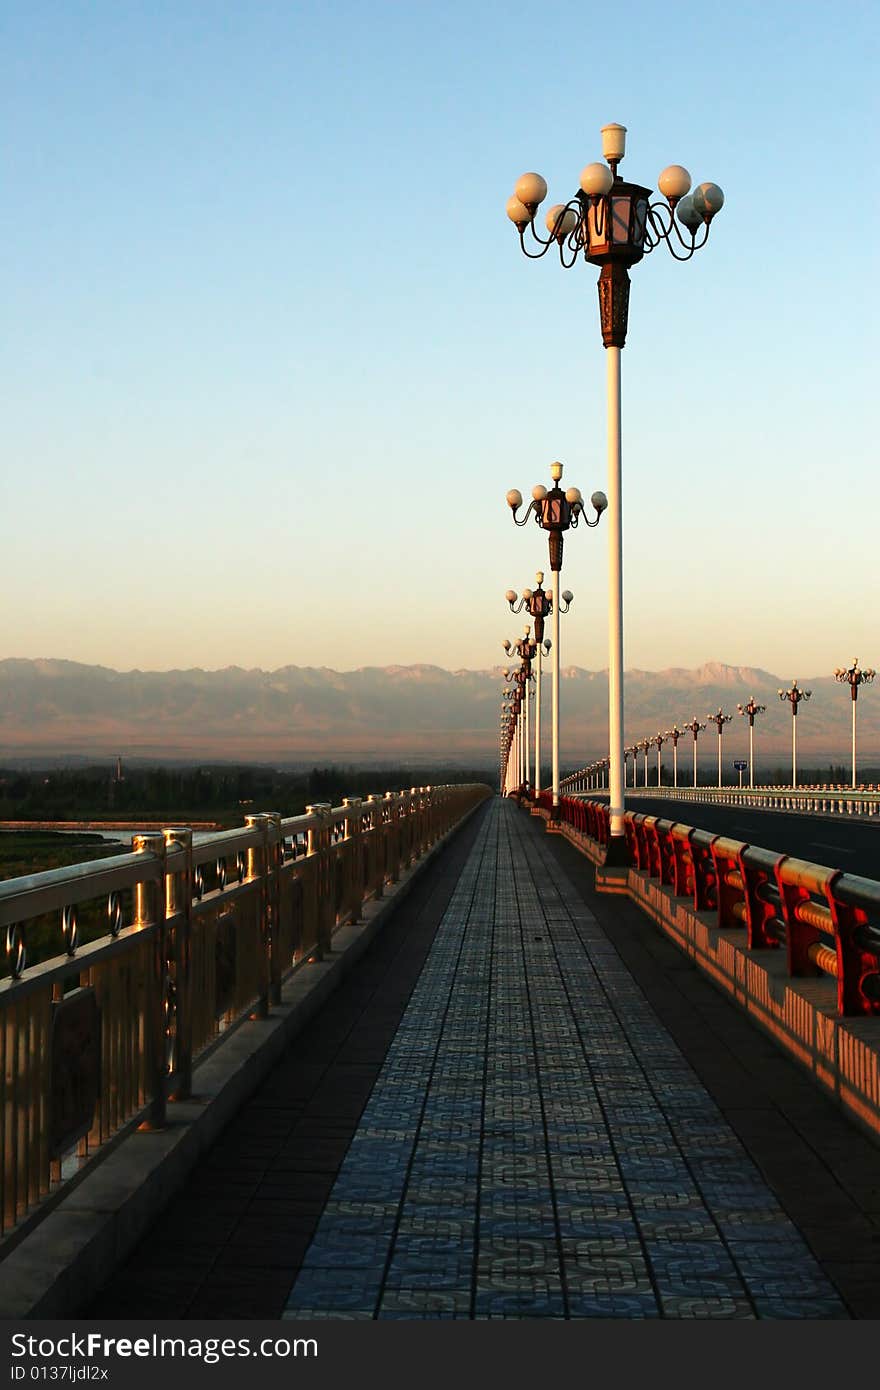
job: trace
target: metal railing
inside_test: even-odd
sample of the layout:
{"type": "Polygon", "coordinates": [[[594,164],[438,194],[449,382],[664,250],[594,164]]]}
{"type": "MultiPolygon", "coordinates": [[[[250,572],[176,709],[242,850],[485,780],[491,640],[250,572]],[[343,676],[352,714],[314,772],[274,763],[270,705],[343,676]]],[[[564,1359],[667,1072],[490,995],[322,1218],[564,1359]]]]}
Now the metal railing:
{"type": "MultiPolygon", "coordinates": [[[[677,788],[640,783],[635,786],[627,786],[625,795],[634,797],[659,798],[801,813],[842,815],[867,818],[880,816],[880,790],[870,787],[860,789],[826,786],[740,788],[702,786],[677,788]]],[[[587,779],[575,772],[560,783],[561,789],[569,794],[597,790],[586,785],[587,779]]]]}
{"type": "MultiPolygon", "coordinates": [[[[880,883],[654,816],[625,812],[625,835],[630,864],[669,889],[674,897],[690,897],[695,911],[715,912],[720,929],[744,928],[749,949],[785,949],[791,977],[829,975],[836,979],[838,1014],[880,1016],[880,883]]],[[[561,799],[561,819],[579,835],[591,839],[597,847],[608,843],[609,815],[607,804],[581,797],[561,799]]]]}
{"type": "Polygon", "coordinates": [[[323,956],[338,925],[358,920],[365,900],[377,898],[473,807],[491,794],[488,787],[470,784],[424,788],[308,807],[305,815],[286,819],[274,812],[247,816],[247,825],[194,842],[187,826],[133,836],[131,853],[0,882],[0,927],[5,928],[8,977],[0,981],[0,1150],[4,1159],[0,1231],[8,1231],[126,1128],[163,1126],[168,1103],[191,1095],[193,1066],[228,1030],[249,1016],[266,1017],[281,998],[282,980],[300,965],[323,956]],[[29,927],[36,919],[55,924],[61,952],[38,964],[28,964],[29,927]],[[106,914],[106,934],[87,944],[79,943],[77,919],[97,903],[106,914]]]}

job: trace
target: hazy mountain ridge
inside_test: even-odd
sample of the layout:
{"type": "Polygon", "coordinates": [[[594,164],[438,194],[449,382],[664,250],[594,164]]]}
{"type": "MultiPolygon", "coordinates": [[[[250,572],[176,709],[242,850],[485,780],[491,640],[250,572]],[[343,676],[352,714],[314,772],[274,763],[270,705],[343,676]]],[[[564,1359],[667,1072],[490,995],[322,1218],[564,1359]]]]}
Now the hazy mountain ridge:
{"type": "MultiPolygon", "coordinates": [[[[479,670],[448,670],[431,664],[372,666],[341,672],[329,668],[286,666],[270,671],[230,666],[220,670],[120,671],[64,660],[10,658],[0,661],[0,753],[149,753],[171,756],[277,757],[408,756],[488,756],[496,749],[503,665],[479,670]]],[[[725,730],[725,757],[739,756],[747,745],[747,721],[736,714],[736,703],[753,697],[768,707],[756,722],[756,751],[784,762],[790,751],[791,708],[777,699],[776,691],[792,682],[759,668],[709,661],[694,669],[675,667],[659,671],[626,671],[627,743],[722,708],[734,718],[725,730]]],[[[607,673],[566,665],[562,672],[562,753],[565,761],[588,761],[607,745],[607,673]]],[[[848,761],[851,699],[830,675],[798,680],[815,693],[797,717],[800,756],[848,761]]],[[[880,753],[880,696],[869,689],[859,701],[859,746],[866,756],[880,753]]],[[[701,736],[700,749],[707,757],[715,755],[716,735],[711,725],[701,736]]],[[[550,672],[546,669],[544,721],[549,741],[550,672]]],[[[689,764],[691,738],[687,733],[680,747],[689,764]]]]}

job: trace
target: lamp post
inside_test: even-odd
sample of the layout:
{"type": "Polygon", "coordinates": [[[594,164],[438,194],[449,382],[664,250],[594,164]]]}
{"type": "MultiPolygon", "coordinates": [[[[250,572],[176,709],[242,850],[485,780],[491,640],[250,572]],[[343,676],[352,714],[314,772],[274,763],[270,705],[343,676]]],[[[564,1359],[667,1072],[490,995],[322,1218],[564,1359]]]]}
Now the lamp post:
{"type": "Polygon", "coordinates": [[[663,743],[667,740],[668,735],[659,731],[653,736],[652,743],[656,745],[657,751],[657,786],[661,787],[661,751],[663,743]]]}
{"type": "Polygon", "coordinates": [[[718,787],[722,787],[722,734],[724,725],[732,720],[732,716],[724,714],[720,706],[716,714],[707,714],[706,720],[715,724],[717,728],[718,744],[718,787]]]}
{"type": "Polygon", "coordinates": [[[518,488],[507,491],[507,500],[515,525],[524,526],[532,513],[537,524],[548,533],[550,568],[554,576],[552,609],[553,625],[552,777],[553,795],[551,819],[559,820],[559,714],[560,692],[560,641],[559,622],[560,612],[565,612],[573,597],[568,590],[560,594],[560,574],[562,565],[564,532],[570,528],[576,528],[581,520],[589,527],[595,527],[608,504],[604,493],[597,491],[592,494],[591,503],[597,514],[592,522],[586,515],[580,490],[574,486],[563,492],[559,485],[564,466],[557,461],[550,465],[551,479],[554,485],[549,491],[541,483],[532,488],[532,499],[522,517],[517,518],[517,511],[524,501],[518,488]]]}
{"type": "Polygon", "coordinates": [[[749,764],[750,788],[754,789],[754,751],[753,747],[754,737],[754,723],[756,714],[766,711],[766,705],[757,704],[752,696],[747,704],[737,703],[737,709],[740,714],[749,718],[749,764]]]}
{"type": "Polygon", "coordinates": [[[781,689],[777,692],[779,700],[788,701],[791,705],[793,721],[792,726],[792,788],[797,788],[797,773],[796,769],[797,749],[797,721],[798,707],[801,702],[810,699],[812,691],[799,689],[796,678],[787,692],[781,689]]]}
{"type": "MultiPolygon", "coordinates": [[[[535,590],[525,589],[519,601],[514,590],[508,590],[505,595],[512,613],[518,613],[525,607],[534,620],[537,649],[535,707],[535,798],[539,797],[541,790],[541,700],[543,655],[550,653],[552,640],[543,638],[544,620],[552,612],[553,602],[552,595],[542,588],[544,573],[540,570],[536,575],[537,584],[535,590]]],[[[569,605],[574,596],[567,589],[562,596],[569,605]]]]}
{"type": "Polygon", "coordinates": [[[669,730],[665,736],[673,742],[673,785],[677,790],[677,743],[683,732],[674,724],[671,730],[669,730]]]}
{"type": "Polygon", "coordinates": [[[628,784],[628,761],[631,754],[635,759],[635,751],[632,745],[624,748],[623,752],[624,760],[624,783],[626,787],[628,784]]]}
{"type": "Polygon", "coordinates": [[[580,175],[580,189],[568,203],[553,206],[546,216],[547,240],[535,232],[534,219],[548,189],[544,178],[531,172],[520,177],[505,211],[519,232],[522,252],[536,259],[556,245],[562,266],[570,269],[580,258],[601,268],[598,285],[602,339],[607,352],[608,426],[607,430],[609,518],[609,636],[610,836],[605,863],[625,864],[623,736],[623,616],[621,466],[621,352],[626,339],[629,296],[629,269],[664,241],[676,260],[688,260],[708,239],[710,223],[725,201],[721,188],[712,183],[701,183],[692,193],[690,174],[679,165],[670,165],[659,175],[658,186],[666,201],[651,202],[651,189],[621,180],[617,169],[624,156],[626,128],[616,123],[601,128],[604,162],[589,163],[580,175]],[[525,240],[531,228],[531,243],[540,249],[529,250],[525,240]]]}
{"type": "Polygon", "coordinates": [[[513,671],[506,667],[503,673],[505,680],[516,682],[516,691],[514,697],[520,717],[519,737],[523,785],[528,789],[531,779],[529,725],[529,704],[530,684],[532,679],[530,658],[523,658],[519,668],[513,671]]]}
{"type": "Polygon", "coordinates": [[[693,787],[697,788],[697,744],[699,732],[703,730],[707,727],[705,723],[701,723],[695,716],[689,724],[685,724],[684,728],[692,732],[693,738],[693,787]]]}
{"type": "MultiPolygon", "coordinates": [[[[524,636],[512,645],[509,640],[505,640],[503,644],[504,649],[509,655],[512,649],[519,655],[527,681],[531,674],[531,664],[536,654],[540,652],[540,644],[530,638],[530,626],[526,625],[524,636]]],[[[525,691],[526,703],[525,736],[528,742],[530,729],[530,687],[526,684],[525,691]]],[[[539,750],[540,744],[538,736],[535,745],[536,777],[539,782],[540,774],[538,765],[540,754],[539,750]]],[[[527,762],[526,783],[530,784],[528,761],[530,755],[527,749],[527,762]]]]}
{"type": "Polygon", "coordinates": [[[859,670],[857,657],[850,668],[836,668],[835,673],[835,678],[839,683],[849,684],[851,691],[852,723],[852,787],[856,788],[856,713],[858,690],[861,684],[870,684],[874,680],[876,673],[875,669],[870,668],[859,670]]]}
{"type": "Polygon", "coordinates": [[[648,785],[648,757],[651,746],[651,740],[647,738],[640,740],[637,746],[640,751],[642,751],[644,758],[644,785],[646,789],[648,785]]]}

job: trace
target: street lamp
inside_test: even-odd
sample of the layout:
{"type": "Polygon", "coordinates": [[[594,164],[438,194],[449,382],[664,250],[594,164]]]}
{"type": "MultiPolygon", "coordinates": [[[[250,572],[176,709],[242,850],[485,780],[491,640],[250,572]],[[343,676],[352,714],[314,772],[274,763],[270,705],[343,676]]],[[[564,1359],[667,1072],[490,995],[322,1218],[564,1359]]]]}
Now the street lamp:
{"type": "Polygon", "coordinates": [[[637,745],[638,749],[643,752],[644,758],[644,785],[647,789],[648,781],[648,757],[652,742],[651,739],[646,738],[639,741],[637,745]]]}
{"type": "MultiPolygon", "coordinates": [[[[540,570],[536,575],[536,589],[524,589],[520,601],[512,588],[505,593],[511,612],[518,613],[525,607],[534,620],[535,634],[537,646],[535,707],[535,798],[539,797],[541,790],[541,699],[543,655],[549,654],[552,646],[550,639],[543,639],[544,621],[552,610],[553,602],[552,594],[542,588],[544,573],[540,570]]],[[[561,597],[569,606],[574,595],[566,589],[561,597]]]]}
{"type": "Polygon", "coordinates": [[[520,729],[521,759],[524,785],[528,790],[531,780],[529,728],[529,706],[530,684],[533,679],[531,671],[531,659],[524,656],[518,669],[512,671],[505,667],[503,674],[505,681],[512,681],[516,683],[516,692],[513,698],[518,702],[517,709],[522,715],[522,725],[520,729]]]}
{"type": "MultiPolygon", "coordinates": [[[[508,639],[504,641],[503,646],[508,655],[514,650],[520,657],[522,664],[522,668],[527,674],[527,678],[531,676],[531,663],[540,648],[539,644],[530,638],[530,626],[526,625],[524,636],[512,645],[508,639]]],[[[526,686],[525,739],[529,740],[530,710],[530,687],[526,686]]],[[[526,752],[526,783],[530,785],[529,748],[526,752]]],[[[536,744],[536,760],[539,755],[537,742],[536,744]]]]}
{"type": "Polygon", "coordinates": [[[750,788],[754,788],[754,754],[753,750],[754,730],[754,721],[757,714],[766,711],[766,705],[757,704],[752,696],[747,704],[737,703],[737,710],[741,715],[748,716],[749,724],[749,762],[750,788]]]}
{"type": "Polygon", "coordinates": [[[668,735],[662,732],[657,732],[651,741],[656,745],[657,751],[657,786],[661,787],[661,751],[663,743],[667,740],[668,735]]]}
{"type": "Polygon", "coordinates": [[[692,193],[690,174],[679,165],[670,165],[659,175],[658,188],[666,201],[651,202],[651,189],[622,181],[617,169],[625,153],[626,127],[611,123],[601,129],[604,160],[587,165],[580,175],[580,189],[568,203],[554,205],[546,215],[547,240],[535,232],[534,219],[548,189],[544,178],[531,172],[520,177],[505,210],[518,231],[523,253],[536,259],[556,245],[562,266],[571,268],[582,254],[585,261],[601,267],[598,285],[602,339],[607,352],[608,410],[609,578],[609,636],[610,836],[605,863],[625,864],[623,736],[623,624],[620,354],[626,339],[629,295],[629,269],[664,241],[676,260],[688,260],[708,239],[710,223],[725,201],[722,190],[714,183],[701,183],[692,193]],[[528,250],[525,233],[531,228],[531,244],[540,249],[528,250]]]}
{"type": "Polygon", "coordinates": [[[838,682],[849,684],[851,690],[852,704],[852,787],[856,788],[856,713],[858,689],[861,684],[870,684],[874,680],[876,673],[871,667],[861,671],[858,667],[858,658],[853,661],[852,667],[846,669],[840,668],[835,669],[835,678],[838,682]]]}
{"type": "Polygon", "coordinates": [[[671,730],[668,731],[666,735],[667,739],[671,739],[673,743],[673,785],[677,790],[677,743],[683,732],[674,724],[671,730]]]}
{"type": "Polygon", "coordinates": [[[787,691],[780,689],[777,693],[780,700],[789,701],[791,705],[793,721],[792,728],[792,789],[797,787],[796,759],[797,753],[797,721],[798,707],[801,702],[810,698],[812,691],[799,689],[796,678],[792,684],[791,688],[787,691]]]}
{"type": "Polygon", "coordinates": [[[718,787],[722,787],[722,738],[723,726],[732,720],[732,716],[724,714],[720,706],[716,714],[707,714],[706,720],[715,724],[718,732],[718,787]]]}
{"type": "Polygon", "coordinates": [[[624,747],[623,753],[624,757],[624,778],[625,786],[627,783],[628,761],[631,754],[633,761],[633,788],[636,784],[636,766],[637,748],[634,746],[624,747]]]}
{"type": "Polygon", "coordinates": [[[700,723],[695,715],[690,724],[684,724],[684,729],[691,731],[693,736],[693,787],[697,788],[697,743],[699,732],[703,730],[707,727],[705,723],[700,723]]]}
{"type": "Polygon", "coordinates": [[[560,594],[559,587],[563,553],[563,537],[566,530],[577,527],[581,520],[589,527],[596,527],[608,504],[604,493],[597,491],[592,494],[591,503],[597,515],[591,522],[586,514],[580,489],[571,486],[565,493],[559,486],[564,466],[556,460],[549,468],[554,486],[548,491],[541,483],[532,488],[532,499],[522,517],[518,519],[517,512],[524,500],[518,488],[509,490],[506,496],[515,524],[524,527],[532,513],[537,524],[548,533],[550,567],[554,577],[552,612],[553,616],[552,782],[553,786],[552,819],[559,820],[559,748],[560,648],[559,617],[567,608],[573,597],[568,590],[560,594]],[[562,602],[555,600],[558,593],[562,602]]]}

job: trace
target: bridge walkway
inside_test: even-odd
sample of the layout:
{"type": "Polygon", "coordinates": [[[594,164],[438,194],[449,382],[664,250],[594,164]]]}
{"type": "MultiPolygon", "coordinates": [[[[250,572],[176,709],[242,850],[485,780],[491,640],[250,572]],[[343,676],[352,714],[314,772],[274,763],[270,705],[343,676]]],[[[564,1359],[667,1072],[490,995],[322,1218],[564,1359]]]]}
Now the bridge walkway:
{"type": "Polygon", "coordinates": [[[189,1179],[186,1188],[82,1317],[497,1318],[859,1318],[880,1316],[880,1192],[877,1149],[629,903],[595,894],[590,866],[569,844],[497,798],[479,811],[426,873],[376,943],[189,1179]]]}

